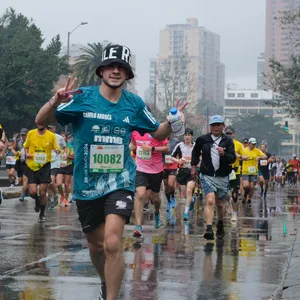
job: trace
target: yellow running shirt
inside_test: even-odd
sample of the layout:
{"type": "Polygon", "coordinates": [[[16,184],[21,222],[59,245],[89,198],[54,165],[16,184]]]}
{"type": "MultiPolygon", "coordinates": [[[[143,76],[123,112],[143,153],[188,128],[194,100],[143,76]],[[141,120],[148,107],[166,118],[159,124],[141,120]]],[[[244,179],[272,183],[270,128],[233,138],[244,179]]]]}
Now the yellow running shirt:
{"type": "MultiPolygon", "coordinates": [[[[236,140],[233,140],[235,149],[235,153],[241,155],[243,155],[243,144],[240,142],[236,140]]],[[[240,158],[236,158],[236,160],[232,165],[233,170],[234,168],[238,168],[238,172],[237,170],[236,174],[240,174],[240,158]]]]}
{"type": "Polygon", "coordinates": [[[28,150],[28,154],[32,154],[32,157],[27,159],[27,165],[32,171],[36,171],[42,168],[46,164],[51,161],[52,150],[60,149],[56,141],[56,136],[51,132],[47,130],[44,135],[37,134],[39,130],[35,129],[29,131],[27,135],[26,141],[24,143],[24,148],[28,150]]]}
{"type": "Polygon", "coordinates": [[[247,147],[245,148],[243,148],[243,156],[247,155],[248,156],[248,160],[245,160],[243,161],[242,172],[243,175],[257,175],[258,173],[258,166],[257,157],[263,156],[265,155],[262,151],[257,148],[255,148],[252,150],[251,150],[247,147]]]}

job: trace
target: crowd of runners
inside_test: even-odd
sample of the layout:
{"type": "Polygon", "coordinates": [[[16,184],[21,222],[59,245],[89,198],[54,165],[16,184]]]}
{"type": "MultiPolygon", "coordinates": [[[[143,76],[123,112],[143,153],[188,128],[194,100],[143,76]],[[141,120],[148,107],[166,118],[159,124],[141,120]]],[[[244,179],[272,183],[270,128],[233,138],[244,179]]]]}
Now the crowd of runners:
{"type": "MultiPolygon", "coordinates": [[[[19,135],[13,139],[8,139],[1,127],[0,155],[5,159],[9,186],[22,185],[21,199],[22,203],[27,195],[34,199],[34,209],[39,215],[38,221],[42,223],[46,222],[45,209],[53,210],[58,206],[67,206],[75,199],[80,223],[89,245],[91,259],[101,279],[101,289],[99,299],[116,300],[118,295],[124,271],[124,262],[121,244],[125,224],[129,222],[134,211],[134,221],[136,225],[133,236],[143,242],[143,214],[153,204],[155,230],[169,224],[163,216],[176,209],[182,212],[182,222],[188,222],[199,198],[204,200],[204,216],[205,221],[204,238],[212,241],[215,237],[213,222],[216,207],[216,237],[224,238],[224,214],[226,206],[230,206],[232,222],[238,222],[238,203],[251,207],[256,186],[260,186],[259,195],[266,200],[268,188],[281,188],[286,184],[297,184],[300,163],[296,156],[286,162],[273,153],[269,153],[266,144],[258,144],[255,137],[246,138],[240,142],[235,139],[235,129],[225,125],[224,117],[218,115],[212,116],[209,121],[209,133],[195,138],[192,128],[185,128],[183,137],[176,137],[172,132],[172,122],[168,115],[165,122],[159,123],[140,97],[123,89],[125,81],[134,77],[130,64],[131,54],[127,47],[118,45],[108,45],[103,54],[101,63],[96,70],[96,74],[103,80],[100,86],[86,87],[75,90],[77,81],[69,78],[65,87],[58,90],[54,95],[40,110],[36,118],[36,128],[32,130],[21,129],[19,135]],[[56,133],[55,121],[63,125],[72,123],[72,134],[56,133]],[[184,202],[183,211],[179,205],[184,202]]],[[[176,102],[176,107],[180,113],[181,121],[184,127],[184,110],[188,103],[176,102]]]]}

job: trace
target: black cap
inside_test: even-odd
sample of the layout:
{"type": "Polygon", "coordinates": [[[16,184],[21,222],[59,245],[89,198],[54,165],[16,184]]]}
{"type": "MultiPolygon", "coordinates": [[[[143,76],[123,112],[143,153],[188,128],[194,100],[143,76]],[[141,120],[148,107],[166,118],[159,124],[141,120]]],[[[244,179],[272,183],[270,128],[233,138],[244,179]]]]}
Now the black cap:
{"type": "Polygon", "coordinates": [[[193,130],[189,128],[186,128],[185,130],[185,134],[189,134],[193,136],[193,130]]]}
{"type": "Polygon", "coordinates": [[[244,138],[243,141],[243,145],[245,143],[249,143],[249,139],[248,138],[244,138]]]}
{"type": "Polygon", "coordinates": [[[96,74],[101,78],[102,78],[101,72],[102,68],[109,65],[113,63],[118,63],[122,65],[128,72],[128,79],[130,79],[134,78],[134,76],[131,65],[131,52],[129,48],[125,46],[109,44],[104,50],[102,54],[102,61],[96,70],[96,74]]]}

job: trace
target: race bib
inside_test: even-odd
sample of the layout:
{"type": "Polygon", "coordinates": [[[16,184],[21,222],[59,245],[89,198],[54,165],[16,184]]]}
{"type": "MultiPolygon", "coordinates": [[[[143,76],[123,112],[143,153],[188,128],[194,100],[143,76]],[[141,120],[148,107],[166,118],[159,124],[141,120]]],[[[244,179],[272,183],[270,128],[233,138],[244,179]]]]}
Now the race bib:
{"type": "Polygon", "coordinates": [[[266,160],[260,160],[260,165],[263,166],[267,166],[268,165],[268,161],[266,160]]]}
{"type": "Polygon", "coordinates": [[[15,160],[14,156],[7,156],[6,159],[6,164],[10,164],[11,165],[15,164],[16,160],[15,160]]]}
{"type": "Polygon", "coordinates": [[[47,160],[47,156],[46,153],[42,152],[35,152],[34,155],[34,163],[39,164],[46,164],[47,160]]]}
{"type": "Polygon", "coordinates": [[[170,155],[165,155],[165,163],[168,164],[172,164],[173,163],[172,156],[170,155]]]}
{"type": "Polygon", "coordinates": [[[254,166],[250,166],[252,167],[248,167],[248,173],[256,173],[256,167],[254,166]]]}
{"type": "Polygon", "coordinates": [[[298,169],[294,169],[295,174],[297,171],[298,173],[298,169]]]}
{"type": "Polygon", "coordinates": [[[151,150],[147,151],[144,151],[139,145],[137,148],[137,156],[139,159],[146,160],[151,160],[152,156],[152,152],[151,150]]]}
{"type": "Polygon", "coordinates": [[[90,172],[95,173],[105,173],[122,172],[124,168],[124,145],[91,145],[90,150],[90,172]]]}
{"type": "Polygon", "coordinates": [[[229,180],[231,180],[229,181],[236,180],[236,174],[234,170],[232,170],[232,171],[229,175],[229,180]]]}

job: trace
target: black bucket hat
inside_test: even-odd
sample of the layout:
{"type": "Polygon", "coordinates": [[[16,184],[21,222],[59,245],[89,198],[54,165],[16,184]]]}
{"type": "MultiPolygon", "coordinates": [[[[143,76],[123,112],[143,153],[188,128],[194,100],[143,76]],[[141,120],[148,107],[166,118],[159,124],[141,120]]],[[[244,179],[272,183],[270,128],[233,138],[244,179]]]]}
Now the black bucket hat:
{"type": "Polygon", "coordinates": [[[122,65],[128,72],[128,79],[130,79],[134,78],[134,76],[131,65],[131,52],[129,48],[125,46],[114,44],[116,45],[109,44],[104,50],[102,54],[102,61],[96,70],[96,74],[101,78],[102,78],[101,72],[102,68],[109,65],[113,63],[118,63],[122,65]]]}

